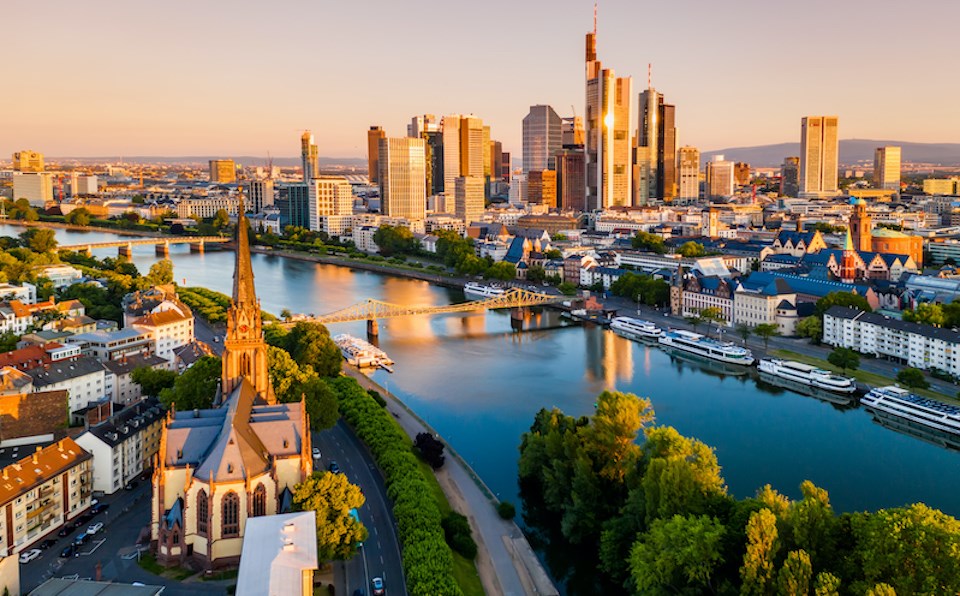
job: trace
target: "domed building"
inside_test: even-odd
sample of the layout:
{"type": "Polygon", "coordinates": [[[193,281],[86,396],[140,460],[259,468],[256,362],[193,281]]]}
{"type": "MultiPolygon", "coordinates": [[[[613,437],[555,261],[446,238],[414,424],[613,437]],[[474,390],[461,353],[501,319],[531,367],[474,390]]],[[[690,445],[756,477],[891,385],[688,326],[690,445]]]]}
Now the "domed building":
{"type": "Polygon", "coordinates": [[[916,263],[918,267],[922,267],[923,251],[923,241],[921,237],[908,235],[898,231],[884,228],[878,228],[872,232],[871,247],[873,252],[888,254],[894,254],[909,255],[916,263]]]}

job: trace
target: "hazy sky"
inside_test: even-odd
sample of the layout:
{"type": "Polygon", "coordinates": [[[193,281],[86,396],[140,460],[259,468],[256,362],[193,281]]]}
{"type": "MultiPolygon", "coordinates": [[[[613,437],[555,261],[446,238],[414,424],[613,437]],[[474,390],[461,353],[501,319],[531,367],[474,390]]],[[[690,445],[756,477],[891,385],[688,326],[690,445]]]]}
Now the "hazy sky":
{"type": "MultiPolygon", "coordinates": [[[[390,136],[403,136],[411,115],[474,112],[492,126],[492,136],[519,156],[522,119],[531,104],[549,103],[562,115],[584,112],[584,35],[592,26],[592,0],[402,0],[380,1],[348,0],[166,0],[162,3],[122,0],[48,0],[44,2],[4,2],[0,12],[3,22],[4,84],[0,85],[0,156],[28,147],[50,155],[298,155],[301,130],[313,130],[323,156],[365,157],[365,131],[370,124],[383,125],[390,136]]],[[[960,3],[955,0],[807,0],[798,3],[779,0],[671,0],[605,0],[599,7],[599,57],[620,76],[632,76],[635,93],[646,86],[647,62],[653,62],[653,84],[677,107],[678,142],[708,149],[799,140],[799,120],[804,114],[838,113],[841,137],[931,142],[960,142],[960,81],[956,40],[960,3]]]]}

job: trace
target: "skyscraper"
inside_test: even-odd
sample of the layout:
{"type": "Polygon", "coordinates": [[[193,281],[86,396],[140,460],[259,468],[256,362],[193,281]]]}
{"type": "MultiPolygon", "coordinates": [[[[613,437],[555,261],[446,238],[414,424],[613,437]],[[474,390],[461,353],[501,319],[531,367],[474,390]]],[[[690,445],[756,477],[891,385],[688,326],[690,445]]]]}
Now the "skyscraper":
{"type": "Polygon", "coordinates": [[[750,174],[751,170],[749,164],[744,162],[736,162],[734,166],[734,178],[736,186],[746,186],[750,184],[750,174]]]}
{"type": "Polygon", "coordinates": [[[411,119],[411,123],[407,127],[407,136],[413,138],[423,138],[424,133],[435,132],[440,132],[440,124],[437,120],[436,116],[432,114],[417,115],[411,119]]]}
{"type": "Polygon", "coordinates": [[[471,176],[469,177],[458,177],[455,181],[455,213],[456,217],[463,220],[468,225],[472,222],[479,221],[484,213],[484,191],[485,181],[483,177],[471,176]]]}
{"type": "Polygon", "coordinates": [[[585,142],[585,132],[582,118],[578,116],[562,117],[561,128],[561,144],[563,148],[569,148],[575,146],[583,146],[585,142]]]}
{"type": "Polygon", "coordinates": [[[209,160],[209,177],[211,182],[223,184],[229,184],[236,181],[236,166],[234,160],[209,160]]]}
{"type": "Polygon", "coordinates": [[[318,152],[318,148],[314,141],[314,137],[310,131],[304,131],[301,137],[301,151],[303,179],[306,184],[319,173],[318,152]]]}
{"type": "Polygon", "coordinates": [[[368,176],[370,184],[375,184],[379,182],[379,168],[378,164],[379,154],[379,141],[386,137],[385,131],[379,126],[370,126],[367,137],[368,149],[368,176]]]}
{"type": "Polygon", "coordinates": [[[553,170],[532,170],[527,175],[527,195],[526,200],[533,204],[542,204],[552,208],[557,207],[557,172],[553,170]]]}
{"type": "Polygon", "coordinates": [[[484,177],[484,155],[486,148],[484,141],[484,128],[482,119],[475,116],[470,115],[460,117],[460,175],[465,177],[474,176],[484,177]]]}
{"type": "Polygon", "coordinates": [[[874,170],[873,180],[875,188],[890,190],[899,190],[901,179],[901,147],[897,146],[884,146],[875,149],[874,170]]]}
{"type": "Polygon", "coordinates": [[[799,180],[799,195],[804,198],[826,198],[838,195],[838,168],[839,164],[838,121],[838,116],[808,116],[802,118],[801,131],[801,148],[799,180]]]}
{"type": "Polygon", "coordinates": [[[442,118],[442,139],[444,172],[443,173],[443,192],[448,197],[454,196],[456,178],[460,177],[460,115],[447,115],[442,118]]]}
{"type": "Polygon", "coordinates": [[[550,105],[535,105],[530,107],[528,114],[522,120],[523,146],[523,172],[528,175],[532,171],[555,169],[555,155],[562,149],[562,120],[550,105]]]}
{"type": "Polygon", "coordinates": [[[492,167],[491,176],[492,181],[502,181],[504,177],[502,150],[502,142],[494,140],[490,142],[491,166],[492,167]]]}
{"type": "Polygon", "coordinates": [[[700,160],[700,152],[696,147],[684,146],[679,149],[678,156],[679,167],[678,178],[678,190],[677,199],[680,203],[685,204],[694,203],[698,201],[700,188],[700,172],[699,168],[700,160]]]}
{"type": "Polygon", "coordinates": [[[586,211],[586,187],[585,164],[585,152],[581,149],[566,149],[556,156],[557,170],[557,189],[558,207],[564,210],[586,211]]]}
{"type": "Polygon", "coordinates": [[[797,197],[799,190],[799,157],[785,157],[781,167],[781,174],[780,195],[788,197],[797,197]]]}
{"type": "Polygon", "coordinates": [[[251,181],[249,185],[249,191],[250,201],[249,208],[255,213],[260,213],[265,207],[274,206],[274,181],[269,179],[259,180],[251,181]]]}
{"type": "Polygon", "coordinates": [[[586,200],[588,209],[602,209],[614,206],[631,204],[632,180],[633,170],[631,162],[630,113],[631,78],[616,78],[613,69],[603,69],[602,64],[597,58],[597,36],[595,19],[594,30],[586,35],[585,63],[586,67],[586,113],[585,117],[586,181],[586,200]]]}
{"type": "Polygon", "coordinates": [[[379,153],[378,158],[381,201],[381,211],[386,215],[393,217],[401,217],[413,220],[425,218],[426,204],[426,171],[425,140],[405,137],[403,138],[381,138],[379,142],[379,153]]]}
{"type": "Polygon", "coordinates": [[[308,193],[308,205],[309,229],[313,231],[320,231],[337,236],[341,235],[345,227],[349,227],[348,220],[353,216],[353,199],[352,188],[349,182],[343,176],[316,176],[307,183],[308,193]]]}
{"type": "Polygon", "coordinates": [[[14,171],[33,173],[44,172],[44,157],[42,153],[28,150],[24,150],[13,153],[12,158],[14,171]]]}
{"type": "Polygon", "coordinates": [[[733,195],[735,187],[734,172],[734,163],[730,161],[725,161],[723,155],[715,155],[713,160],[707,163],[706,168],[706,196],[710,199],[720,199],[729,197],[733,195]]]}
{"type": "Polygon", "coordinates": [[[638,148],[636,160],[641,171],[645,172],[649,182],[644,185],[636,185],[641,192],[646,189],[646,195],[635,199],[638,203],[656,199],[672,201],[677,195],[675,106],[664,103],[664,96],[650,87],[639,94],[637,142],[638,148]],[[639,149],[646,148],[645,152],[639,149]]]}

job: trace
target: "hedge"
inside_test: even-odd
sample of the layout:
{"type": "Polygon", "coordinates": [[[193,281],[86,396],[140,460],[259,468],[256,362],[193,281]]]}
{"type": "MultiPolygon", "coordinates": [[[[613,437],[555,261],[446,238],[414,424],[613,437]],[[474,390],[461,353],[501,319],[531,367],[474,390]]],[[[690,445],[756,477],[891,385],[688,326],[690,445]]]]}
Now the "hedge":
{"type": "Polygon", "coordinates": [[[412,450],[412,443],[384,408],[352,378],[340,377],[331,381],[338,395],[340,412],[362,441],[367,445],[384,475],[388,495],[394,502],[393,510],[403,554],[403,563],[408,592],[413,596],[462,595],[462,591],[453,576],[453,554],[446,541],[441,522],[441,514],[426,478],[412,450]]]}

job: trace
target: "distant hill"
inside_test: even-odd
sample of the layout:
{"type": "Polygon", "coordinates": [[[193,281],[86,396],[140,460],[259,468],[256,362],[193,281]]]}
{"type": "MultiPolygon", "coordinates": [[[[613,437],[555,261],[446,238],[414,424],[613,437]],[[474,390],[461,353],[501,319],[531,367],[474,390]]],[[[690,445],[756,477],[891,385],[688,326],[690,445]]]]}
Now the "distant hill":
{"type": "MultiPolygon", "coordinates": [[[[182,164],[193,163],[204,164],[213,159],[233,159],[241,165],[260,166],[266,166],[268,159],[264,156],[230,156],[219,155],[215,156],[113,156],[91,157],[48,157],[47,161],[58,162],[75,161],[81,163],[98,163],[111,162],[115,163],[121,161],[132,164],[141,163],[153,163],[182,164]]],[[[367,165],[367,160],[363,158],[341,158],[319,157],[321,166],[341,166],[358,167],[367,165]]],[[[301,166],[301,157],[272,157],[273,165],[283,167],[301,166]]]]}
{"type": "MultiPolygon", "coordinates": [[[[919,143],[885,140],[848,139],[840,141],[840,160],[842,164],[850,165],[864,161],[872,163],[875,148],[886,145],[902,146],[902,158],[903,162],[936,164],[946,166],[960,165],[960,143],[919,143]]],[[[758,146],[731,148],[706,152],[702,156],[703,160],[707,161],[717,154],[723,154],[726,160],[750,163],[754,167],[774,167],[781,164],[785,156],[800,156],[800,142],[758,146]]]]}

